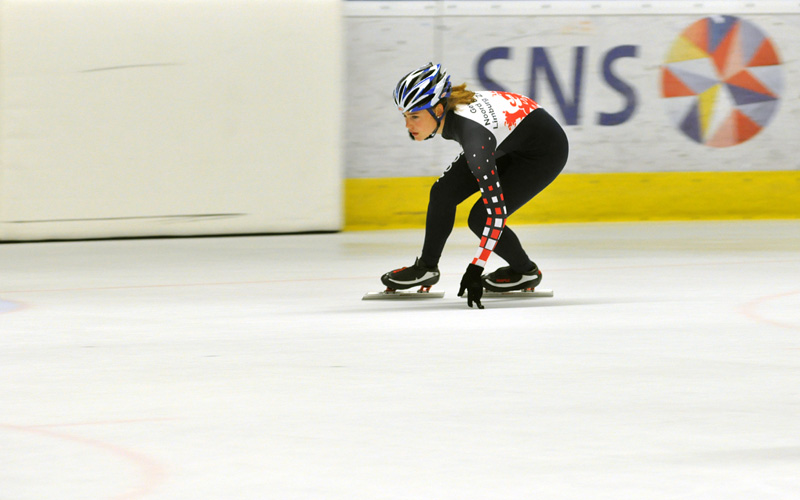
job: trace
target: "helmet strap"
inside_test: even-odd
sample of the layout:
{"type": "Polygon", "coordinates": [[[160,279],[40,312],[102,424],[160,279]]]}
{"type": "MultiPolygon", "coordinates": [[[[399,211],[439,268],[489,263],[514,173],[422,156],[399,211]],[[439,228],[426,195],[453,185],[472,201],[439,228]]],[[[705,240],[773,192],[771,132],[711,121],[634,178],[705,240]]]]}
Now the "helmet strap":
{"type": "MultiPolygon", "coordinates": [[[[437,116],[433,109],[440,103],[437,103],[436,105],[427,109],[436,122],[436,126],[434,130],[425,140],[433,138],[436,134],[440,127],[446,111],[443,105],[443,112],[441,116],[437,116]]],[[[412,138],[413,140],[413,135],[412,138]]]]}

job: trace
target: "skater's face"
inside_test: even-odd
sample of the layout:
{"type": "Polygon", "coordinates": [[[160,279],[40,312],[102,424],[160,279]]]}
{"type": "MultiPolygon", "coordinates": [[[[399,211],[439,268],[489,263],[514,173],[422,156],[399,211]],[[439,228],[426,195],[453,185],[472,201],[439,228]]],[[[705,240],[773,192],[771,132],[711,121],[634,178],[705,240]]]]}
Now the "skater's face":
{"type": "MultiPolygon", "coordinates": [[[[428,110],[404,113],[406,127],[413,138],[417,141],[422,141],[429,137],[437,128],[437,123],[428,110]]],[[[439,117],[443,111],[443,107],[441,104],[434,107],[434,111],[439,117]]]]}

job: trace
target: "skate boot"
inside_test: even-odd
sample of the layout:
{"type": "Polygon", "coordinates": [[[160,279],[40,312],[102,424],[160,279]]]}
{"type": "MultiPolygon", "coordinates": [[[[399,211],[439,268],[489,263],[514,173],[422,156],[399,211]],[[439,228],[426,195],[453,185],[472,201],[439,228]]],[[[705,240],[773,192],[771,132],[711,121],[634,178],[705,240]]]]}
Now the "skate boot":
{"type": "Polygon", "coordinates": [[[440,273],[438,267],[428,268],[417,258],[414,265],[397,269],[384,274],[381,278],[382,283],[389,289],[394,290],[403,290],[417,286],[428,288],[438,282],[440,277],[440,273]]]}
{"type": "Polygon", "coordinates": [[[514,271],[510,266],[502,267],[487,275],[482,275],[482,282],[485,289],[495,292],[504,292],[520,290],[533,289],[541,282],[542,274],[535,263],[532,269],[525,273],[519,273],[514,271]]]}

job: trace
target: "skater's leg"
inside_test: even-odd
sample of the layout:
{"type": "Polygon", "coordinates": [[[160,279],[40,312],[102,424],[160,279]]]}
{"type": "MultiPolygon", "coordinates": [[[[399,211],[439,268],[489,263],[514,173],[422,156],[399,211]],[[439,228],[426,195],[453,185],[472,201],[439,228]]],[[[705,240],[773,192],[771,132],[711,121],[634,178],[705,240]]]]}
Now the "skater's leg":
{"type": "MultiPolygon", "coordinates": [[[[529,158],[511,155],[511,157],[498,159],[498,172],[503,190],[507,211],[510,216],[549,185],[557,176],[563,168],[566,161],[566,156],[556,155],[552,157],[529,158]]],[[[529,271],[534,264],[524,250],[517,236],[510,227],[506,226],[503,231],[494,250],[496,254],[502,258],[516,271],[522,273],[529,271]]],[[[478,200],[471,210],[468,221],[470,229],[480,237],[485,224],[485,208],[482,201],[478,200]]]]}
{"type": "Polygon", "coordinates": [[[431,189],[426,219],[425,237],[422,252],[420,259],[427,266],[437,266],[447,239],[451,233],[454,225],[457,205],[462,202],[478,190],[478,185],[466,162],[462,152],[445,171],[443,175],[435,182],[431,189]]]}
{"type": "MultiPolygon", "coordinates": [[[[503,231],[497,244],[494,249],[494,253],[498,255],[506,261],[514,269],[521,273],[527,271],[534,265],[524,250],[517,236],[510,227],[506,226],[503,231]]],[[[468,221],[469,227],[477,236],[481,237],[485,224],[486,217],[484,205],[482,201],[478,200],[471,210],[468,221]]]]}

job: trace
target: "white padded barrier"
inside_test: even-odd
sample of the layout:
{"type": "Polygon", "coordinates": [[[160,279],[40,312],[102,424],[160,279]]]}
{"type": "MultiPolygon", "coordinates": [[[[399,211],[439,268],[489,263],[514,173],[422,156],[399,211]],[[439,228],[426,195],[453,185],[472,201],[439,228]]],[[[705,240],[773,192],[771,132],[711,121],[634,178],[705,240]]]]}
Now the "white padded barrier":
{"type": "Polygon", "coordinates": [[[0,240],[17,240],[287,232],[337,230],[342,226],[342,169],[341,165],[342,61],[341,1],[337,0],[72,0],[6,0],[0,6],[0,240]]]}

